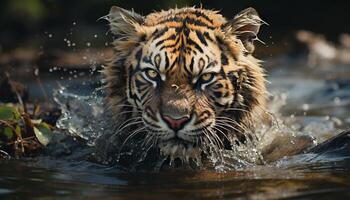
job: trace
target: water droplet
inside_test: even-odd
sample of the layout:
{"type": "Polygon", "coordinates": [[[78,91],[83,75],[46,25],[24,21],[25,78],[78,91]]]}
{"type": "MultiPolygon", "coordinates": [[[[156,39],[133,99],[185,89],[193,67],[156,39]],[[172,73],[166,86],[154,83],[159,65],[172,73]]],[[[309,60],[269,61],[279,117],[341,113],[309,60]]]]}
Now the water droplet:
{"type": "Polygon", "coordinates": [[[341,99],[339,97],[335,97],[334,99],[334,103],[337,107],[338,106],[341,104],[341,99]]]}
{"type": "Polygon", "coordinates": [[[37,67],[34,71],[34,75],[37,76],[39,75],[39,69],[37,67]]]}
{"type": "Polygon", "coordinates": [[[303,104],[302,107],[303,110],[305,111],[309,110],[309,105],[307,104],[303,104]]]}

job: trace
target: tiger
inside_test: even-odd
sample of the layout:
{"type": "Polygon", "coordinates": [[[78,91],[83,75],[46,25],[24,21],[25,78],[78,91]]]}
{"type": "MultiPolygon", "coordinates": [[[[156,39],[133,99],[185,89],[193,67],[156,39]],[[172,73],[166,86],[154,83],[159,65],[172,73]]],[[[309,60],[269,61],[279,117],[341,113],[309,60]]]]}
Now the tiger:
{"type": "Polygon", "coordinates": [[[116,148],[122,149],[128,144],[138,143],[143,147],[139,150],[146,152],[151,148],[164,157],[187,160],[209,153],[208,149],[232,149],[235,145],[242,144],[254,138],[254,134],[246,133],[247,127],[263,121],[261,116],[265,109],[267,96],[265,73],[260,61],[253,56],[255,48],[254,41],[259,40],[257,36],[260,28],[265,23],[259,16],[256,10],[250,7],[236,14],[232,19],[228,20],[217,11],[194,7],[188,7],[157,11],[144,16],[133,11],[113,6],[105,19],[108,20],[110,31],[114,37],[113,45],[114,51],[113,59],[102,71],[106,102],[105,111],[111,113],[111,120],[115,125],[116,129],[114,134],[117,138],[118,142],[111,139],[110,143],[117,142],[116,148]]]}

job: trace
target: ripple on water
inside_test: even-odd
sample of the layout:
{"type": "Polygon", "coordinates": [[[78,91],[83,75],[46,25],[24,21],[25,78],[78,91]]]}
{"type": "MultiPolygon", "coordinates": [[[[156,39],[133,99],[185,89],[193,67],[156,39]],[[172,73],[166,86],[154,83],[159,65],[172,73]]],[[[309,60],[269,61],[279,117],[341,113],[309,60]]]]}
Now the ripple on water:
{"type": "Polygon", "coordinates": [[[15,193],[15,190],[6,189],[4,188],[0,188],[0,196],[3,195],[8,194],[15,193]]]}

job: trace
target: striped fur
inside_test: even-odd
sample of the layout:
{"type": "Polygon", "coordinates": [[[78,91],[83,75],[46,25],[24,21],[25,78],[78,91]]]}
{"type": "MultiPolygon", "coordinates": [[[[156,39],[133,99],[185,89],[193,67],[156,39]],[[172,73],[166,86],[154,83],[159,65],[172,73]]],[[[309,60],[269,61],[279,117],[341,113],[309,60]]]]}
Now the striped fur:
{"type": "Polygon", "coordinates": [[[216,11],[194,8],[184,8],[152,13],[146,16],[142,16],[132,11],[128,11],[118,7],[112,7],[110,14],[105,18],[109,21],[111,31],[116,37],[114,44],[115,54],[112,63],[103,70],[107,95],[107,109],[112,111],[115,123],[122,125],[129,124],[129,129],[117,132],[126,140],[134,136],[130,134],[140,129],[145,138],[150,140],[152,145],[159,147],[161,152],[166,155],[171,154],[176,157],[185,157],[192,152],[200,152],[208,143],[229,149],[234,144],[228,138],[233,137],[245,140],[245,128],[254,122],[264,108],[266,93],[264,73],[259,61],[252,56],[254,49],[253,41],[257,39],[257,34],[263,22],[254,9],[249,8],[236,15],[233,20],[227,20],[216,11]],[[169,128],[161,116],[168,115],[174,117],[189,116],[190,119],[181,130],[175,131],[169,128]],[[141,120],[141,124],[130,125],[129,119],[141,120]]]}

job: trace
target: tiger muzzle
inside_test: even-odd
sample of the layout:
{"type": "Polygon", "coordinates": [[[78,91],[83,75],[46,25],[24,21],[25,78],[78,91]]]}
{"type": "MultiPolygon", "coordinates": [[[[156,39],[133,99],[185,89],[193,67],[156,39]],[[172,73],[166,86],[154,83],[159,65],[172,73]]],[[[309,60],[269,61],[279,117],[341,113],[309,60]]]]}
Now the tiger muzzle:
{"type": "Polygon", "coordinates": [[[191,98],[190,99],[191,92],[186,90],[178,86],[175,88],[173,83],[171,86],[164,89],[161,98],[160,113],[164,121],[168,126],[170,128],[176,132],[184,127],[186,123],[190,121],[192,109],[191,98]]]}

